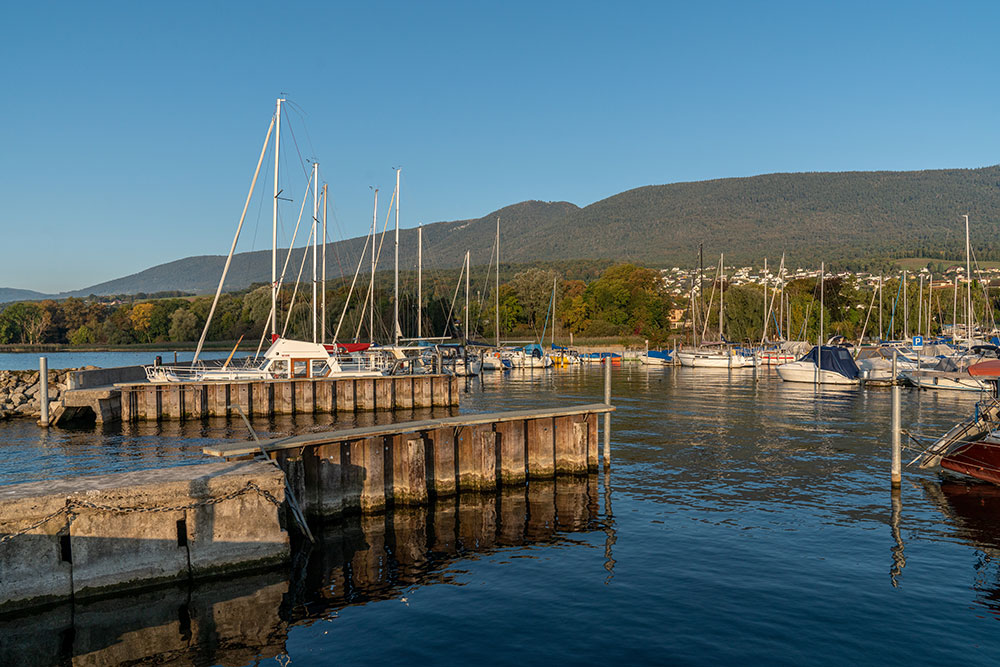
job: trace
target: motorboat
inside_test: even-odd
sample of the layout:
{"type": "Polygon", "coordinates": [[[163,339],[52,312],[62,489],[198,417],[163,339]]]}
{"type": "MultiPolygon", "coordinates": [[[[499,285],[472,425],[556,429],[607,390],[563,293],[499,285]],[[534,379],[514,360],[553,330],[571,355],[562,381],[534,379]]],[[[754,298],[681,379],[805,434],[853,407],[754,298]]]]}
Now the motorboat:
{"type": "Polygon", "coordinates": [[[990,389],[988,396],[977,403],[973,415],[957,424],[926,449],[920,458],[920,468],[936,467],[965,476],[1000,485],[1000,408],[997,385],[1000,380],[1000,359],[993,359],[969,366],[967,370],[969,375],[986,383],[990,389]]]}
{"type": "Polygon", "coordinates": [[[672,350],[647,350],[645,353],[639,356],[640,362],[645,365],[660,366],[665,366],[672,365],[673,361],[671,356],[672,350]]]}
{"type": "Polygon", "coordinates": [[[982,392],[990,389],[982,376],[971,374],[969,369],[987,360],[996,358],[1000,353],[1000,348],[993,345],[975,345],[969,353],[949,356],[939,360],[933,366],[926,368],[910,368],[901,372],[900,376],[910,384],[923,389],[982,392]]]}
{"type": "Polygon", "coordinates": [[[776,371],[783,381],[794,382],[847,385],[856,385],[860,383],[860,371],[849,351],[845,347],[825,345],[815,346],[799,360],[777,366],[776,371]]]}

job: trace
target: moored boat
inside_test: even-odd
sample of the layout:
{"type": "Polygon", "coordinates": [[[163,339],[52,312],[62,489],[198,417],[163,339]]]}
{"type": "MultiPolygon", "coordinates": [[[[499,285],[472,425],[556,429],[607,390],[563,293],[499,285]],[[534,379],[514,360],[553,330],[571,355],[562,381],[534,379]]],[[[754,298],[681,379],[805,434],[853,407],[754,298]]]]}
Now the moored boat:
{"type": "Polygon", "coordinates": [[[855,385],[860,383],[860,372],[849,351],[842,347],[825,345],[823,346],[814,346],[812,350],[797,361],[779,365],[776,370],[783,381],[826,384],[855,385]]]}

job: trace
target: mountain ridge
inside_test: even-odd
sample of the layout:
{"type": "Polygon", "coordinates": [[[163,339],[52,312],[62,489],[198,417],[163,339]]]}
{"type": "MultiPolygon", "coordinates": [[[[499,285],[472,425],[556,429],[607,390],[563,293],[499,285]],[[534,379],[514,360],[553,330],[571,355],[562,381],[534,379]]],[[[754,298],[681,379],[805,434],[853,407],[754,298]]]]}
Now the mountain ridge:
{"type": "MultiPolygon", "coordinates": [[[[704,242],[706,257],[725,251],[727,263],[750,264],[788,252],[790,264],[848,263],[903,256],[954,257],[964,253],[964,232],[959,215],[967,212],[973,224],[974,245],[980,259],[1000,258],[1000,164],[988,167],[906,171],[857,171],[780,173],[636,187],[581,207],[569,202],[531,200],[512,204],[478,218],[424,224],[424,268],[457,268],[469,249],[473,265],[486,265],[491,257],[497,217],[501,218],[501,258],[504,263],[523,264],[555,260],[595,259],[633,262],[658,267],[695,264],[699,245],[704,242]]],[[[35,298],[120,294],[177,290],[204,294],[215,290],[225,259],[223,255],[197,255],[157,265],[143,271],[81,289],[35,298]]],[[[270,280],[270,250],[235,254],[225,289],[232,291],[270,280]]],[[[328,276],[354,275],[366,238],[358,237],[328,244],[328,276]]],[[[417,228],[400,229],[400,267],[406,271],[416,266],[417,228]]],[[[379,271],[392,267],[392,239],[385,240],[379,271]]],[[[302,250],[296,249],[288,266],[294,280],[302,250]]]]}

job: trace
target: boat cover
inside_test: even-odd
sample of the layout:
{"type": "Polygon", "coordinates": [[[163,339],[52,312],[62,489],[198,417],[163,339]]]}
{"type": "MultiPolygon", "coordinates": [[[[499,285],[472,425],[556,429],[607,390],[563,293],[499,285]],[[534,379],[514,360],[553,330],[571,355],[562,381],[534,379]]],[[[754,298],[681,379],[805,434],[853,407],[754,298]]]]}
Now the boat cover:
{"type": "Polygon", "coordinates": [[[835,372],[853,380],[858,378],[860,374],[859,369],[851,355],[850,351],[843,347],[829,346],[815,346],[799,361],[807,361],[816,364],[818,350],[820,360],[819,367],[823,370],[835,372]]]}
{"type": "Polygon", "coordinates": [[[667,361],[671,361],[671,351],[667,350],[648,350],[648,357],[662,359],[667,361]]]}
{"type": "Polygon", "coordinates": [[[995,359],[974,364],[968,367],[969,374],[974,377],[991,377],[995,378],[1000,377],[1000,360],[995,359]]]}

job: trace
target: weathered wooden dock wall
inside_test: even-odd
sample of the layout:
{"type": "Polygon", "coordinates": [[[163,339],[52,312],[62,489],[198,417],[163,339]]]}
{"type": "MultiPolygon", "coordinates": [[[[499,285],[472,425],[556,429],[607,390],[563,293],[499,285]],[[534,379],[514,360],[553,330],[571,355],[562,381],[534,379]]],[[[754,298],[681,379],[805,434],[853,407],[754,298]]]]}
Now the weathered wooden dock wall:
{"type": "Polygon", "coordinates": [[[337,413],[382,410],[406,410],[459,405],[460,385],[457,377],[449,375],[408,375],[365,378],[325,378],[231,382],[138,383],[115,385],[121,391],[121,419],[126,422],[145,420],[181,420],[238,415],[237,407],[250,417],[310,413],[337,413]]]}
{"type": "MultiPolygon", "coordinates": [[[[391,507],[419,506],[431,499],[467,492],[494,492],[506,485],[523,485],[527,479],[549,479],[559,474],[582,475],[599,469],[598,416],[615,410],[608,404],[468,415],[352,429],[267,441],[262,444],[269,456],[280,464],[306,515],[328,517],[352,512],[377,513],[391,507]]],[[[205,447],[203,452],[231,460],[252,457],[261,450],[254,444],[205,447]]]]}
{"type": "Polygon", "coordinates": [[[97,476],[85,476],[0,487],[0,611],[68,598],[84,598],[116,590],[146,587],[157,583],[255,567],[288,559],[289,537],[281,525],[279,507],[284,499],[284,476],[274,465],[261,462],[236,463],[215,463],[97,476]]]}

